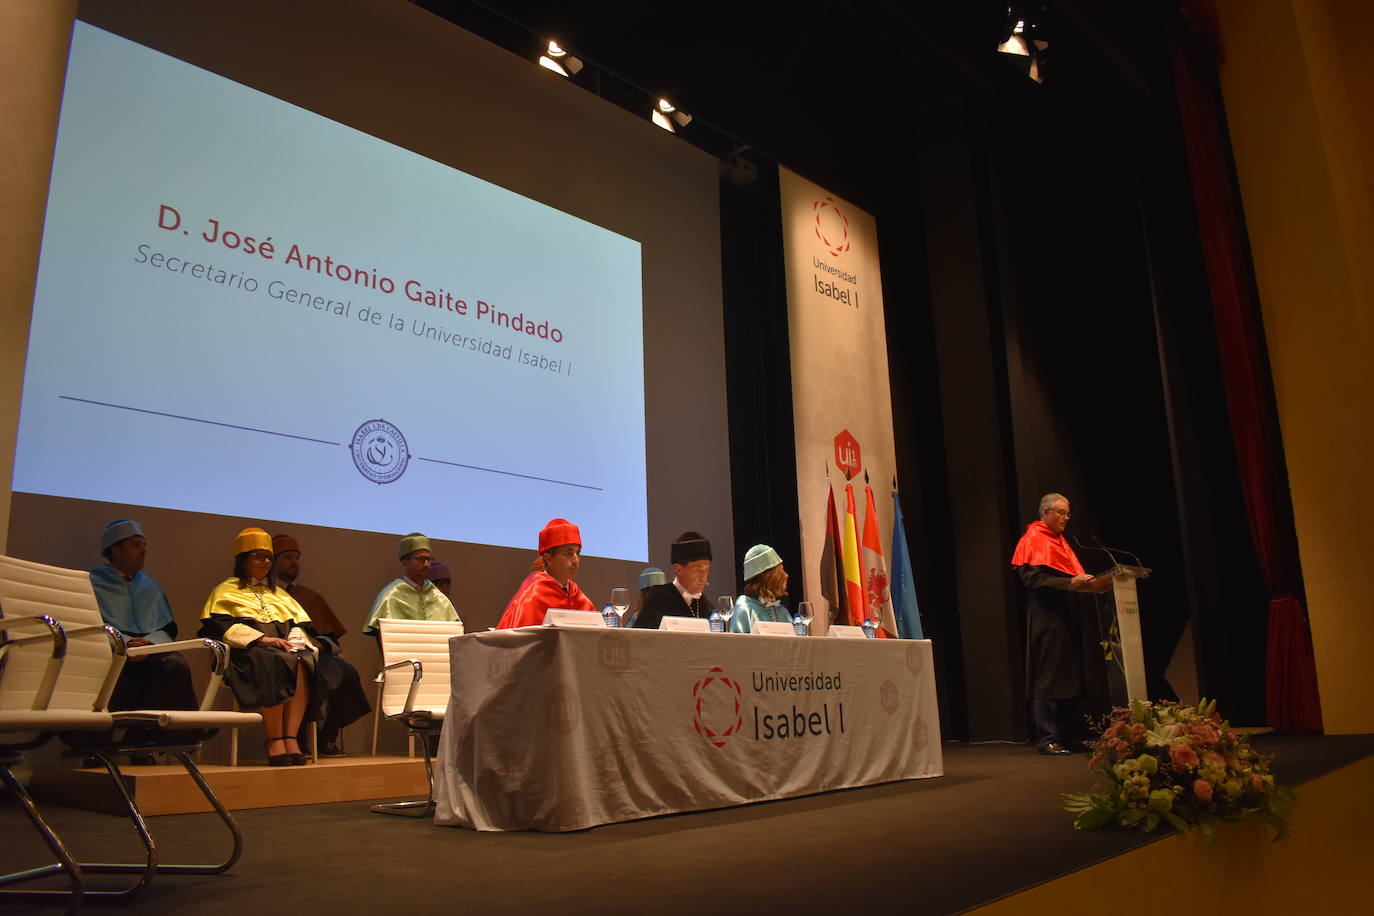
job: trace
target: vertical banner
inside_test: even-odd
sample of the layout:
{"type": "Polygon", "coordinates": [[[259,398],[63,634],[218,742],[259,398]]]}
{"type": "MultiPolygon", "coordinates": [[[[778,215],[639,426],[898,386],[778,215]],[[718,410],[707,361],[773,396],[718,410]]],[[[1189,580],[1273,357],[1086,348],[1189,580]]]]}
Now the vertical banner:
{"type": "MultiPolygon", "coordinates": [[[[892,413],[876,223],[871,215],[786,169],[779,168],[786,271],[796,454],[803,557],[798,564],[784,557],[794,582],[804,581],[804,590],[792,587],[792,603],[804,598],[814,603],[813,635],[824,635],[835,609],[823,594],[822,564],[834,560],[826,551],[827,505],[831,483],[843,500],[846,472],[850,473],[856,494],[863,494],[865,470],[876,493],[887,494],[892,487],[895,465],[892,413]]],[[[866,608],[874,601],[889,603],[887,576],[881,565],[861,562],[868,551],[861,551],[860,583],[866,608]]],[[[891,556],[891,501],[879,499],[876,529],[883,539],[881,555],[891,556]]],[[[865,611],[846,608],[835,622],[846,623],[865,611]]]]}

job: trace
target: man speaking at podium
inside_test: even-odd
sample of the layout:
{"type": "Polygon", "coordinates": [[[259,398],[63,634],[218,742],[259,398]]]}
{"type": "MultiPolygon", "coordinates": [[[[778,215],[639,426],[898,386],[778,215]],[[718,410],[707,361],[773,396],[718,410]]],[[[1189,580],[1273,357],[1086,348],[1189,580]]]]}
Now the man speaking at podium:
{"type": "Polygon", "coordinates": [[[1087,574],[1063,534],[1071,515],[1069,501],[1061,494],[1051,492],[1040,498],[1040,519],[1029,524],[1017,544],[1011,562],[1027,591],[1027,689],[1036,729],[1036,746],[1043,755],[1069,755],[1076,741],[1073,732],[1083,730],[1073,722],[1078,700],[1104,691],[1089,685],[1101,679],[1088,676],[1099,668],[1101,654],[1085,623],[1093,608],[1078,599],[1078,593],[1104,591],[1111,581],[1096,582],[1087,574]]]}

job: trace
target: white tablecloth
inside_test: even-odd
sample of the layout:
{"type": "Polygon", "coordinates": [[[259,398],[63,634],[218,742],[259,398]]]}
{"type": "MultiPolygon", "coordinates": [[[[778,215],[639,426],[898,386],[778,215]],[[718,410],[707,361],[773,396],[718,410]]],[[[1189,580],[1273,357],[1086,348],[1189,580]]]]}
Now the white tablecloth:
{"type": "Polygon", "coordinates": [[[783,637],[606,629],[530,627],[462,635],[451,640],[452,688],[435,775],[438,824],[493,830],[564,831],[669,813],[715,808],[898,780],[939,776],[943,771],[930,641],[783,637]]]}

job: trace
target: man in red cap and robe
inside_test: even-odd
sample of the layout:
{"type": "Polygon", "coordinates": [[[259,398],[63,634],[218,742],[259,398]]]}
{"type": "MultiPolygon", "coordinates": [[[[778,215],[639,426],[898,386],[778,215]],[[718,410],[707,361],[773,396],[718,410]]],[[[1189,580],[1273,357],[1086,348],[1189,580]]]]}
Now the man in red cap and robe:
{"type": "Polygon", "coordinates": [[[1016,546],[1011,562],[1027,591],[1027,694],[1030,700],[1036,728],[1036,744],[1042,755],[1071,755],[1073,719],[1079,699],[1102,692],[1096,685],[1100,678],[1091,676],[1100,665],[1100,652],[1094,653],[1095,641],[1085,623],[1091,608],[1077,600],[1077,593],[1105,590],[1110,580],[1095,581],[1087,574],[1063,534],[1070,517],[1069,501],[1060,493],[1047,493],[1040,501],[1040,519],[1029,524],[1016,546]]]}
{"type": "Polygon", "coordinates": [[[543,562],[543,569],[531,573],[510,601],[498,624],[496,629],[510,628],[542,624],[547,609],[575,609],[595,612],[595,607],[573,581],[580,565],[581,537],[578,527],[566,519],[552,519],[539,534],[538,548],[543,562]]]}

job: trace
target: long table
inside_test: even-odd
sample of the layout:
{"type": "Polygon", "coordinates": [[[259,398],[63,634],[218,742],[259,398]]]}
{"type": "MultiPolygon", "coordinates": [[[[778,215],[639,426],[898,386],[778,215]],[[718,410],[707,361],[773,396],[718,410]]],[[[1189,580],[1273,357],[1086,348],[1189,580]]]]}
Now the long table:
{"type": "Polygon", "coordinates": [[[899,780],[940,776],[943,770],[931,647],[929,640],[864,640],[537,626],[462,635],[450,641],[452,689],[435,772],[436,824],[491,830],[565,831],[664,814],[716,808],[899,780]]]}

